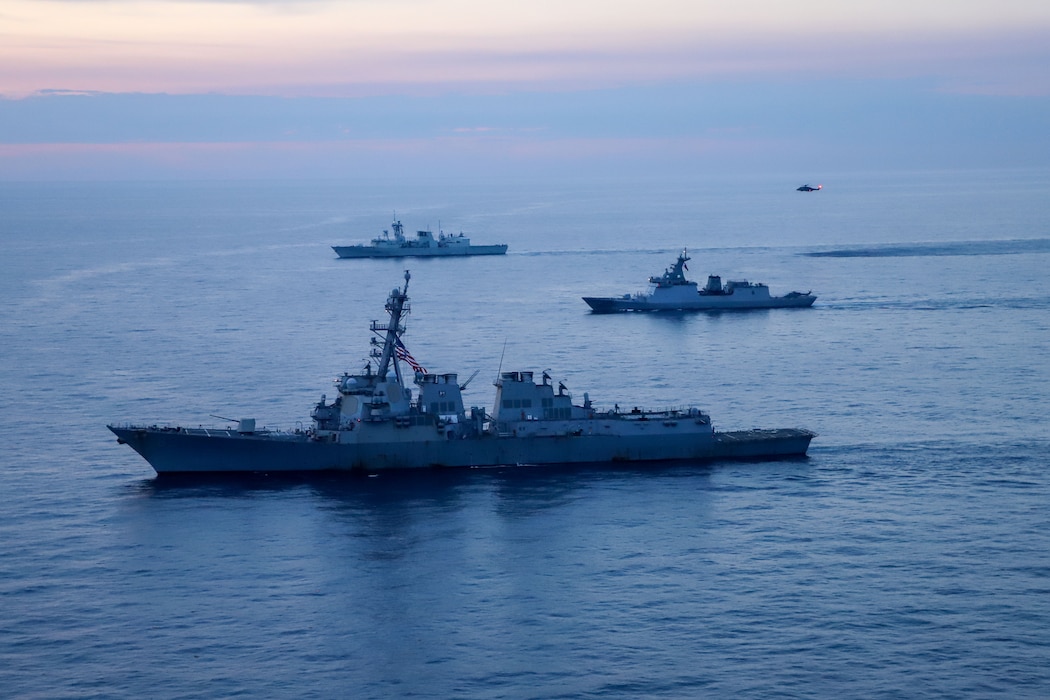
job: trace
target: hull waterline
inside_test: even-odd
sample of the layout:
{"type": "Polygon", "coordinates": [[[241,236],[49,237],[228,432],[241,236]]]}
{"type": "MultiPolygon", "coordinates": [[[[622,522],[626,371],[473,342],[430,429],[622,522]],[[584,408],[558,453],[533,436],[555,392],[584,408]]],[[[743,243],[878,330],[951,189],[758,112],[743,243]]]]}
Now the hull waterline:
{"type": "Polygon", "coordinates": [[[508,245],[486,245],[467,248],[409,248],[387,249],[368,246],[331,246],[339,258],[347,259],[370,258],[436,257],[451,257],[497,255],[504,255],[507,251],[508,245]]]}
{"type": "Polygon", "coordinates": [[[812,296],[803,296],[798,298],[774,297],[770,299],[758,302],[747,300],[734,301],[729,299],[715,298],[707,300],[701,298],[696,301],[682,302],[668,302],[664,303],[637,299],[627,299],[611,297],[582,297],[594,313],[612,313],[632,311],[739,311],[786,308],[808,308],[813,306],[816,298],[812,296]]]}
{"type": "Polygon", "coordinates": [[[670,437],[663,435],[629,437],[573,435],[524,438],[488,436],[474,440],[424,440],[396,444],[382,443],[349,445],[317,440],[306,433],[244,435],[232,430],[170,428],[110,425],[109,429],[123,442],[140,454],[160,474],[199,473],[299,473],[341,471],[370,473],[397,470],[510,466],[637,464],[737,460],[774,459],[805,456],[814,433],[799,429],[756,430],[670,437]]]}

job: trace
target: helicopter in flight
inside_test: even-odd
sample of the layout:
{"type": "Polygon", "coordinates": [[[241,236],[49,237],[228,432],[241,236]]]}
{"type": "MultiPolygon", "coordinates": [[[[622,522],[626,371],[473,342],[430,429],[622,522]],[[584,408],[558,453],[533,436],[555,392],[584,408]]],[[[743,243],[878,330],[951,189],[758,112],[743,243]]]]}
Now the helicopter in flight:
{"type": "Polygon", "coordinates": [[[823,186],[819,184],[815,188],[807,184],[797,188],[797,191],[804,192],[812,192],[821,190],[823,186]]]}

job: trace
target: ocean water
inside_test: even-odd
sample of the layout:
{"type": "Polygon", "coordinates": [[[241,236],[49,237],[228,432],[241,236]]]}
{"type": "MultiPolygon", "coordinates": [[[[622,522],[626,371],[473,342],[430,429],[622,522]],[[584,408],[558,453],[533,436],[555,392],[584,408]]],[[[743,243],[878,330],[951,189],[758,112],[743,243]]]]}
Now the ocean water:
{"type": "Polygon", "coordinates": [[[770,176],[726,180],[460,181],[269,183],[5,183],[0,190],[0,446],[0,687],[5,697],[604,698],[1050,697],[1050,171],[839,174],[818,193],[796,193],[794,181],[770,176]],[[361,367],[368,352],[368,324],[411,269],[407,346],[432,371],[479,372],[466,391],[467,404],[490,406],[498,368],[544,370],[599,406],[701,406],[721,429],[801,426],[819,432],[807,459],[640,468],[473,470],[399,475],[165,480],[105,429],[106,422],[206,423],[253,416],[263,425],[294,429],[339,373],[361,367]],[[812,289],[819,299],[812,309],[713,314],[590,315],[580,296],[633,293],[686,247],[691,275],[767,282],[774,294],[812,289]],[[505,257],[452,260],[338,260],[329,247],[376,236],[397,215],[409,230],[429,227],[511,245],[505,257]]]}

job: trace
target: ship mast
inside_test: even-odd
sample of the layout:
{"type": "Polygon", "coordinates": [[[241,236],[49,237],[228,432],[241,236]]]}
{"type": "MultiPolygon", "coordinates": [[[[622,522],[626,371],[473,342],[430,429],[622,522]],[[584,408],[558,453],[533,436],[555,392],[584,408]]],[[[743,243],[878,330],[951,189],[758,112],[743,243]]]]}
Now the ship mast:
{"type": "Polygon", "coordinates": [[[400,334],[405,333],[405,328],[401,324],[401,318],[411,310],[407,302],[407,291],[410,278],[410,272],[405,270],[405,284],[403,289],[392,289],[384,308],[389,312],[389,323],[383,324],[372,320],[371,332],[378,334],[385,332],[385,337],[377,373],[378,381],[385,381],[392,361],[398,383],[403,384],[399,363],[396,359],[396,347],[400,334]]]}

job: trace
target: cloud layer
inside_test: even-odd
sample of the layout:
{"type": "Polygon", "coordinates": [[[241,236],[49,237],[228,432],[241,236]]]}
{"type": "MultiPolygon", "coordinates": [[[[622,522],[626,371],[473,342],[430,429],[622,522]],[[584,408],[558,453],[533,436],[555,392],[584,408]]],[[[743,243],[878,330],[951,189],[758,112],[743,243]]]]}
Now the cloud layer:
{"type": "Polygon", "coordinates": [[[404,172],[424,161],[463,171],[578,170],[582,172],[708,168],[816,170],[867,167],[969,167],[1050,165],[1047,129],[1050,115],[1050,2],[952,0],[909,1],[743,0],[731,3],[690,0],[534,0],[528,3],[495,3],[478,0],[313,0],[303,1],[6,0],[0,17],[0,178],[330,176],[379,171],[404,172]]]}
{"type": "Polygon", "coordinates": [[[497,89],[519,85],[565,89],[680,79],[756,77],[814,73],[826,76],[903,77],[942,75],[947,83],[1001,83],[1009,91],[1048,94],[1050,81],[1038,67],[1050,56],[1050,4],[1011,0],[994,3],[952,0],[862,2],[743,0],[732,3],[662,0],[604,3],[593,0],[534,0],[528,3],[494,3],[475,0],[416,0],[332,2],[158,2],[152,0],[70,1],[8,0],[0,26],[0,95],[23,95],[46,89],[147,92],[352,96],[454,85],[497,89]]]}

